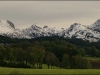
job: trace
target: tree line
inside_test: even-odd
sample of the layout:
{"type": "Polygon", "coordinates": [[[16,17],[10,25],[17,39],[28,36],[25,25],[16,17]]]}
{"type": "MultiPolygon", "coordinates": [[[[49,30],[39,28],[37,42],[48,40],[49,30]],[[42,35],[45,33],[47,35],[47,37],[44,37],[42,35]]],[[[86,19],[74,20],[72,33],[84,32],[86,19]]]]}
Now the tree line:
{"type": "Polygon", "coordinates": [[[77,68],[81,68],[83,69],[90,68],[92,67],[89,61],[89,60],[82,58],[85,56],[87,56],[100,57],[100,51],[94,47],[89,46],[87,47],[85,46],[81,47],[83,46],[78,46],[69,42],[70,41],[63,40],[65,39],[54,38],[54,39],[50,40],[52,39],[42,40],[37,40],[25,41],[21,41],[17,43],[5,44],[1,44],[0,47],[0,66],[13,67],[19,67],[40,68],[42,69],[42,65],[45,64],[48,66],[48,69],[52,68],[53,70],[54,66],[60,67],[58,68],[63,68],[67,69],[72,68],[72,69],[77,68]],[[34,66],[37,65],[37,67],[34,66]]]}

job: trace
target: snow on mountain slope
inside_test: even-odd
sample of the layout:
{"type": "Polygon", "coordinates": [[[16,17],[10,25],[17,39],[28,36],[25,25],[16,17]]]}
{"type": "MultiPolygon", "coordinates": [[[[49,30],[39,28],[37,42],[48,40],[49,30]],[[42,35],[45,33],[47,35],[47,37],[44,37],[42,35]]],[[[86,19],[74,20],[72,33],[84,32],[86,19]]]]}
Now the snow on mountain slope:
{"type": "Polygon", "coordinates": [[[51,36],[56,35],[56,37],[58,33],[62,31],[60,30],[59,30],[55,27],[52,28],[47,26],[44,26],[43,29],[43,34],[44,32],[46,37],[46,35],[51,36]]]}
{"type": "Polygon", "coordinates": [[[47,27],[49,26],[45,26],[42,28],[43,27],[39,27],[35,24],[34,23],[31,27],[24,29],[21,31],[32,38],[41,37],[50,36],[57,35],[58,32],[55,27],[53,28],[47,27]]]}
{"type": "Polygon", "coordinates": [[[100,37],[100,33],[96,31],[94,31],[89,28],[87,27],[89,26],[82,25],[78,23],[74,23],[74,24],[70,26],[70,28],[65,31],[65,35],[62,37],[67,38],[76,38],[85,40],[89,40],[91,42],[95,42],[99,41],[100,37]]]}
{"type": "Polygon", "coordinates": [[[63,37],[66,37],[66,36],[67,35],[67,37],[68,37],[72,38],[71,37],[75,36],[75,34],[83,30],[84,30],[85,32],[86,28],[85,26],[78,23],[74,23],[74,24],[70,26],[70,27],[67,31],[67,32],[68,33],[63,37]]]}
{"type": "Polygon", "coordinates": [[[9,37],[14,38],[26,38],[31,39],[31,37],[24,33],[20,30],[19,29],[15,29],[12,34],[11,32],[9,35],[9,37]]]}
{"type": "Polygon", "coordinates": [[[31,38],[40,37],[41,36],[42,28],[35,25],[33,25],[30,27],[22,30],[23,33],[31,37],[31,38]]]}

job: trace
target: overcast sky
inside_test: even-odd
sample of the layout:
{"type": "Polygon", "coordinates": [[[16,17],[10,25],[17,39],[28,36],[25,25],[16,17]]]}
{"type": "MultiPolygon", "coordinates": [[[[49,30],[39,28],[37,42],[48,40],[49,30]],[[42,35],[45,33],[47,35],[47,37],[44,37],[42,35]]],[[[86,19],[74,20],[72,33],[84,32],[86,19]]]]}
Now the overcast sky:
{"type": "Polygon", "coordinates": [[[53,27],[68,28],[71,24],[76,23],[80,23],[84,25],[89,25],[93,24],[96,20],[100,18],[100,1],[0,1],[0,19],[10,20],[10,21],[14,23],[15,27],[17,28],[24,29],[22,28],[30,27],[31,25],[36,23],[36,25],[42,27],[46,25],[50,27],[53,27]]]}

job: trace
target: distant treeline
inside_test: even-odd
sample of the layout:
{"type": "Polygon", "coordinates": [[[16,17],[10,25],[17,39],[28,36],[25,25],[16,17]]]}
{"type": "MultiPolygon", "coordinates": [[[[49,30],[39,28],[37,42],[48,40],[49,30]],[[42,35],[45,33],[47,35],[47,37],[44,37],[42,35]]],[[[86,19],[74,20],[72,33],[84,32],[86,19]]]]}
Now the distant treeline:
{"type": "Polygon", "coordinates": [[[52,68],[53,70],[53,66],[56,66],[60,68],[66,68],[79,69],[79,68],[83,69],[92,68],[92,67],[89,60],[82,58],[85,56],[100,57],[100,50],[94,46],[91,45],[96,43],[89,44],[89,43],[87,40],[86,42],[81,40],[73,39],[74,40],[69,39],[65,39],[56,37],[43,37],[35,39],[12,39],[5,37],[0,37],[2,38],[0,48],[0,66],[13,67],[21,67],[38,68],[42,68],[42,64],[47,64],[49,70],[49,68],[52,68]],[[37,67],[35,67],[35,64],[37,64],[37,67]]]}

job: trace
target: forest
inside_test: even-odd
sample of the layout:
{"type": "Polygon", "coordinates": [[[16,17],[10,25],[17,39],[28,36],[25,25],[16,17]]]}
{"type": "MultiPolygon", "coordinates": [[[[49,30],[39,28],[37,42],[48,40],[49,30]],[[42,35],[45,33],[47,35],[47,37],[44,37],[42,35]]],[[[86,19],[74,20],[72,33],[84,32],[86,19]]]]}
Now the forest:
{"type": "Polygon", "coordinates": [[[92,68],[92,65],[89,60],[88,60],[83,57],[100,57],[100,51],[99,44],[94,42],[95,43],[91,43],[87,41],[84,41],[80,39],[66,39],[59,37],[44,37],[33,39],[12,39],[7,37],[1,36],[0,37],[0,66],[2,67],[6,67],[21,68],[25,68],[42,69],[42,65],[45,64],[48,66],[48,69],[53,69],[55,65],[56,66],[60,68],[71,69],[85,69],[92,68]],[[37,67],[34,66],[37,65],[37,67]]]}

